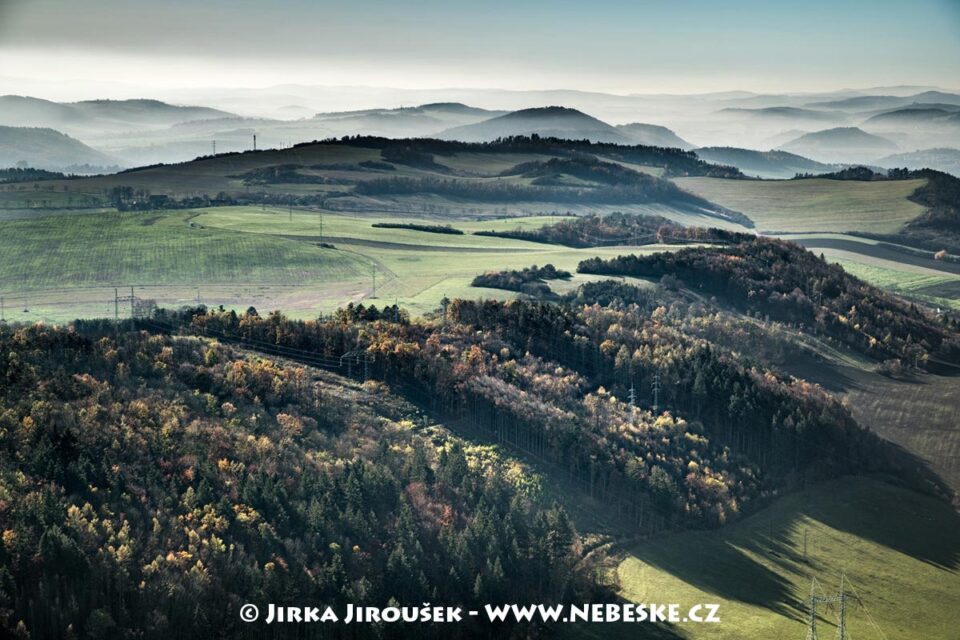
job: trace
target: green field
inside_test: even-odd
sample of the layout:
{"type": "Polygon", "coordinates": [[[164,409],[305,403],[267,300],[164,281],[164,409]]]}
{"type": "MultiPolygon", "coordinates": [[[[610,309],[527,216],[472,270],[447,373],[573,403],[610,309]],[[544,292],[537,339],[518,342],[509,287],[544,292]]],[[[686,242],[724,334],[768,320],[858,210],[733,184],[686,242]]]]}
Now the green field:
{"type": "MultiPolygon", "coordinates": [[[[812,578],[816,577],[824,593],[835,594],[844,571],[851,591],[860,597],[848,606],[847,624],[850,637],[931,640],[956,638],[956,613],[960,608],[960,517],[945,503],[873,478],[849,478],[827,483],[778,499],[768,508],[721,530],[679,533],[636,545],[616,569],[624,597],[636,602],[720,603],[721,624],[678,624],[678,636],[690,639],[805,638],[805,602],[811,591],[812,578]],[[804,560],[804,535],[808,554],[804,560]]],[[[821,638],[834,638],[837,610],[824,609],[817,629],[821,638]]]]}
{"type": "MultiPolygon", "coordinates": [[[[113,316],[115,286],[124,294],[133,286],[137,297],[153,299],[162,305],[177,306],[197,301],[244,310],[251,305],[267,310],[282,309],[295,316],[310,317],[353,301],[386,305],[397,301],[417,314],[434,311],[444,296],[514,298],[514,292],[470,287],[471,279],[481,272],[550,263],[573,272],[580,260],[597,255],[610,256],[625,252],[627,248],[577,249],[499,238],[374,228],[373,222],[398,219],[323,214],[323,241],[337,248],[322,248],[319,213],[257,207],[235,207],[190,211],[37,215],[0,222],[0,289],[7,319],[61,321],[84,316],[113,316]],[[372,297],[376,273],[376,300],[372,297]]],[[[532,228],[557,220],[549,217],[452,222],[462,230],[532,228]]],[[[570,281],[557,283],[556,290],[566,291],[591,278],[577,275],[570,281]]],[[[639,249],[645,252],[666,249],[653,245],[639,249]]],[[[403,219],[435,224],[437,220],[403,219]]]]}
{"type": "MultiPolygon", "coordinates": [[[[513,292],[470,287],[473,277],[482,272],[550,263],[574,273],[580,260],[598,255],[675,250],[676,246],[613,247],[580,249],[472,234],[479,230],[533,229],[563,219],[554,215],[474,219],[404,215],[375,215],[257,206],[130,213],[102,212],[20,212],[0,218],[0,293],[12,319],[62,321],[83,315],[113,315],[114,287],[135,287],[135,295],[170,307],[197,301],[236,308],[282,309],[296,316],[309,317],[350,302],[400,303],[418,315],[435,310],[443,296],[513,298],[513,292]],[[461,235],[372,227],[377,222],[448,224],[465,232],[461,235]],[[334,245],[335,249],[320,247],[321,242],[334,245]],[[376,298],[372,300],[376,272],[376,298]]],[[[903,257],[915,264],[890,260],[876,242],[837,234],[820,237],[847,242],[848,249],[816,249],[874,285],[938,306],[948,307],[960,305],[960,274],[941,271],[949,266],[927,258],[903,257]]],[[[576,274],[573,279],[552,284],[558,293],[570,290],[589,278],[576,274]]],[[[816,242],[817,235],[790,236],[802,242],[816,242]]]]}
{"type": "Polygon", "coordinates": [[[681,178],[674,181],[680,186],[715,203],[740,212],[752,219],[760,232],[771,234],[795,232],[834,232],[857,231],[877,233],[894,233],[905,223],[922,214],[925,208],[906,199],[925,182],[920,180],[865,182],[818,179],[790,180],[735,180],[704,178],[681,178]]]}
{"type": "Polygon", "coordinates": [[[894,243],[840,233],[792,233],[780,236],[806,247],[816,254],[823,254],[829,261],[839,263],[846,271],[877,287],[935,307],[960,308],[960,267],[957,263],[934,259],[934,252],[908,247],[894,243]]]}
{"type": "Polygon", "coordinates": [[[960,276],[931,270],[923,271],[899,264],[885,261],[871,261],[869,256],[847,252],[828,251],[824,252],[830,260],[841,264],[847,272],[880,288],[914,299],[918,299],[931,305],[952,308],[960,308],[960,276]]]}

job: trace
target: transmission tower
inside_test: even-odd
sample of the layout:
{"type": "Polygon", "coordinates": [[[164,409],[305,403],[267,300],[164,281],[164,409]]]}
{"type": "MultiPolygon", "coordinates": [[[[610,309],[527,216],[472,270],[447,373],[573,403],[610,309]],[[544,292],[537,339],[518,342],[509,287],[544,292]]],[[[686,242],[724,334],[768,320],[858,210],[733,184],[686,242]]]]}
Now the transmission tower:
{"type": "Polygon", "coordinates": [[[357,348],[347,352],[340,356],[340,368],[343,369],[346,364],[347,378],[353,378],[353,365],[363,365],[363,381],[369,380],[369,368],[371,363],[375,361],[375,357],[368,353],[358,345],[357,348]]]}
{"type": "Polygon", "coordinates": [[[652,388],[654,400],[652,409],[654,414],[657,414],[659,411],[659,397],[661,378],[659,371],[655,375],[652,384],[652,388]]]}
{"type": "Polygon", "coordinates": [[[816,625],[817,616],[816,611],[818,604],[828,604],[838,603],[839,607],[836,640],[849,640],[846,628],[846,604],[849,597],[845,590],[845,575],[841,573],[840,591],[836,594],[831,596],[816,596],[817,580],[813,579],[811,587],[811,594],[809,600],[809,616],[806,640],[818,640],[816,625]]]}
{"type": "Polygon", "coordinates": [[[631,381],[631,386],[629,390],[629,404],[631,408],[635,407],[635,399],[636,401],[635,389],[633,381],[631,381]]]}

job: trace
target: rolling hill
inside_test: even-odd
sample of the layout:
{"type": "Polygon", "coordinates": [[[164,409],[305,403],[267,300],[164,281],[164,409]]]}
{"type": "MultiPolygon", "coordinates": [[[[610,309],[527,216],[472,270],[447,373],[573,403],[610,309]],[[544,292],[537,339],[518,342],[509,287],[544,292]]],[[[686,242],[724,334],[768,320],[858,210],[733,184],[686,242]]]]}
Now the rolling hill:
{"type": "Polygon", "coordinates": [[[165,128],[177,123],[210,118],[219,118],[232,115],[224,111],[205,107],[172,105],[156,100],[142,99],[120,100],[94,100],[69,103],[60,103],[26,96],[0,95],[0,125],[27,127],[48,127],[74,135],[103,134],[109,132],[121,132],[141,128],[165,128]]]}
{"type": "Polygon", "coordinates": [[[889,155],[875,160],[876,165],[886,168],[904,167],[913,170],[928,168],[945,172],[960,177],[960,150],[952,148],[933,148],[916,151],[889,155]]]}
{"type": "Polygon", "coordinates": [[[636,144],[691,150],[696,146],[683,139],[670,129],[662,126],[642,123],[631,123],[629,124],[617,125],[617,129],[629,137],[636,144]]]}
{"type": "Polygon", "coordinates": [[[552,137],[573,140],[587,140],[598,142],[629,144],[631,140],[627,133],[578,110],[559,106],[552,106],[520,110],[473,124],[455,127],[441,132],[438,137],[447,140],[458,140],[468,142],[477,142],[488,141],[511,136],[534,134],[543,137],[552,137]]]}
{"type": "Polygon", "coordinates": [[[747,175],[773,179],[790,178],[799,173],[824,173],[837,169],[834,165],[822,163],[785,151],[760,151],[728,147],[704,147],[695,150],[697,156],[708,162],[736,167],[747,175]]]}
{"type": "Polygon", "coordinates": [[[435,136],[448,128],[472,124],[503,115],[505,111],[494,111],[472,107],[461,103],[434,103],[411,107],[403,107],[395,109],[372,109],[356,111],[323,113],[315,115],[309,122],[321,125],[337,136],[348,135],[369,135],[395,138],[435,136]]]}
{"type": "MultiPolygon", "coordinates": [[[[430,137],[447,128],[482,121],[505,112],[479,109],[456,103],[434,103],[414,107],[321,113],[305,118],[286,120],[237,116],[222,112],[193,112],[181,110],[173,112],[178,121],[159,127],[138,125],[134,130],[115,131],[110,128],[83,133],[83,139],[100,150],[123,159],[128,166],[183,162],[211,152],[214,141],[218,152],[237,152],[251,149],[253,135],[257,134],[258,146],[262,148],[281,148],[308,141],[355,135],[369,135],[393,138],[430,137]]],[[[113,103],[99,106],[100,110],[124,111],[113,103]]]]}
{"type": "Polygon", "coordinates": [[[822,123],[827,122],[839,123],[844,122],[848,117],[842,113],[792,107],[778,106],[753,109],[749,108],[727,108],[720,111],[720,115],[746,117],[752,120],[822,123]]]}
{"type": "Polygon", "coordinates": [[[960,123],[957,117],[958,110],[938,107],[911,106],[900,109],[885,112],[871,117],[863,123],[863,126],[920,126],[955,125],[960,123]]]}
{"type": "Polygon", "coordinates": [[[35,168],[53,170],[72,169],[76,171],[79,166],[86,165],[105,168],[116,167],[117,159],[94,149],[75,139],[58,131],[48,128],[16,127],[0,126],[0,167],[12,167],[21,164],[35,168]]]}
{"type": "Polygon", "coordinates": [[[889,139],[868,133],[856,127],[840,127],[806,134],[780,146],[780,149],[825,162],[834,162],[861,163],[897,150],[897,145],[889,139]]]}
{"type": "Polygon", "coordinates": [[[938,91],[926,91],[906,96],[882,95],[873,95],[857,96],[833,100],[819,101],[808,103],[806,107],[822,109],[838,109],[848,111],[861,111],[875,109],[893,109],[916,103],[921,104],[942,103],[960,105],[960,95],[938,91]]]}

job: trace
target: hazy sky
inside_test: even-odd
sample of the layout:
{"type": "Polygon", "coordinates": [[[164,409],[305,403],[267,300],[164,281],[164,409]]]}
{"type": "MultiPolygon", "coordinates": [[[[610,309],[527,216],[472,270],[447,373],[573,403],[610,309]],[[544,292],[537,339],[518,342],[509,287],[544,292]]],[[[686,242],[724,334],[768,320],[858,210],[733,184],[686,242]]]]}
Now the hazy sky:
{"type": "Polygon", "coordinates": [[[189,87],[228,86],[258,87],[287,83],[334,85],[375,85],[407,88],[494,87],[517,89],[567,88],[621,93],[694,92],[736,89],[763,91],[802,91],[903,84],[960,87],[960,0],[576,0],[491,0],[468,2],[453,0],[352,0],[340,2],[296,0],[0,0],[0,91],[41,94],[69,89],[99,95],[189,87]]]}

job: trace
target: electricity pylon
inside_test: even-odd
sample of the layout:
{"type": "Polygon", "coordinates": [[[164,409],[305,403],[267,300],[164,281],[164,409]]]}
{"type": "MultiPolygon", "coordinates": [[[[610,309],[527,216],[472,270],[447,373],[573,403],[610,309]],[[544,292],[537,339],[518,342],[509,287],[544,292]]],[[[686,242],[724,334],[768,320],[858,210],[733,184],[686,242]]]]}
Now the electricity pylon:
{"type": "Polygon", "coordinates": [[[818,583],[814,577],[811,587],[811,594],[809,600],[809,616],[806,640],[818,640],[816,625],[817,616],[816,611],[818,604],[826,604],[839,603],[839,616],[836,636],[836,640],[848,640],[848,635],[846,629],[846,606],[847,600],[850,596],[845,592],[845,575],[841,572],[841,578],[840,591],[836,595],[830,596],[817,596],[815,592],[818,583]]]}

